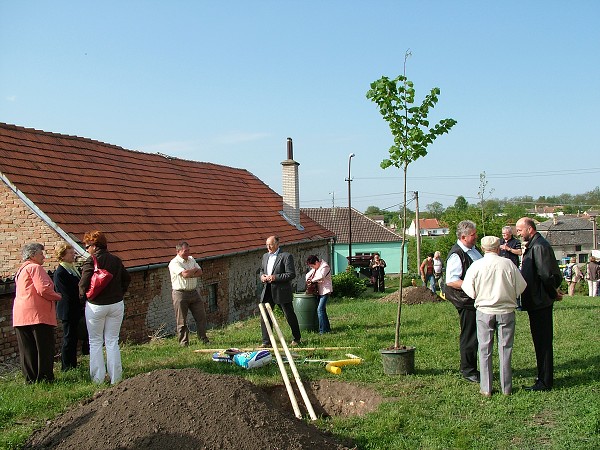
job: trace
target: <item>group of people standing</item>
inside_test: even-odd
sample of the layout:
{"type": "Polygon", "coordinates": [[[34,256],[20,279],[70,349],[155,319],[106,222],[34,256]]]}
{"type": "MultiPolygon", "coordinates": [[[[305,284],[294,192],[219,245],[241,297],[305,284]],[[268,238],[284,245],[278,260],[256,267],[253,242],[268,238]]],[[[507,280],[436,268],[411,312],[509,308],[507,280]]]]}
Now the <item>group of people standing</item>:
{"type": "Polygon", "coordinates": [[[457,227],[457,241],[450,251],[447,261],[445,297],[452,302],[457,309],[460,320],[460,372],[467,381],[480,383],[481,394],[487,397],[492,396],[492,363],[491,356],[494,335],[497,331],[500,363],[500,382],[503,395],[510,395],[512,391],[512,377],[511,362],[514,334],[517,299],[520,295],[522,309],[528,313],[532,338],[536,356],[537,376],[533,385],[523,388],[532,391],[545,391],[553,388],[553,331],[552,318],[554,301],[561,298],[560,287],[562,276],[551,245],[537,232],[535,223],[531,218],[523,217],[516,224],[517,235],[524,241],[524,249],[512,236],[512,230],[508,227],[503,228],[503,240],[493,236],[485,236],[481,241],[484,257],[476,248],[477,233],[475,223],[467,220],[460,222],[457,227]],[[518,255],[522,255],[521,270],[518,269],[518,255]],[[481,372],[477,370],[478,353],[481,372]],[[509,258],[502,258],[502,251],[509,258]],[[515,260],[508,255],[516,255],[515,260]]]}
{"type": "Polygon", "coordinates": [[[15,274],[16,292],[13,308],[13,323],[16,333],[20,356],[20,364],[27,383],[54,380],[53,365],[57,316],[63,323],[63,340],[61,356],[62,371],[77,367],[77,352],[78,340],[82,339],[82,353],[90,353],[90,376],[95,383],[103,383],[106,376],[112,385],[122,379],[122,367],[118,339],[124,312],[123,298],[130,282],[130,276],[119,258],[108,252],[106,236],[101,231],[92,231],[85,234],[83,241],[90,256],[84,263],[80,271],[74,266],[75,252],[71,245],[63,245],[57,250],[56,255],[60,263],[55,272],[53,281],[43,267],[45,259],[44,246],[38,243],[26,244],[22,251],[23,263],[15,274]],[[91,300],[86,297],[96,265],[103,268],[112,274],[112,279],[104,289],[91,300]],[[81,317],[85,317],[85,327],[81,326],[81,317]],[[102,347],[106,347],[106,363],[102,347]]]}
{"type": "Polygon", "coordinates": [[[444,266],[440,252],[438,251],[432,253],[428,253],[426,259],[424,259],[419,268],[420,275],[424,286],[428,286],[431,291],[435,294],[437,293],[438,289],[442,289],[442,277],[444,266]]]}
{"type": "MultiPolygon", "coordinates": [[[[94,383],[109,381],[112,385],[121,381],[123,371],[119,346],[119,336],[124,314],[124,295],[132,279],[120,259],[108,251],[106,236],[101,231],[93,231],[85,234],[83,241],[89,256],[79,271],[75,264],[75,248],[67,243],[55,251],[59,264],[52,279],[43,268],[45,256],[43,244],[35,243],[25,245],[22,251],[23,262],[15,276],[16,292],[13,310],[13,320],[20,356],[20,364],[27,383],[54,380],[53,366],[57,317],[62,321],[63,339],[61,354],[62,370],[66,371],[77,367],[78,341],[82,342],[81,353],[90,355],[90,376],[94,383]],[[89,300],[87,294],[96,266],[106,270],[113,276],[111,280],[98,295],[89,300]],[[103,346],[106,350],[106,362],[104,358],[103,346]]],[[[190,254],[190,245],[182,240],[176,246],[177,254],[168,265],[172,286],[172,298],[175,314],[177,339],[182,346],[190,345],[187,318],[189,310],[196,322],[198,339],[205,344],[209,343],[206,331],[206,315],[203,302],[198,291],[198,282],[203,270],[190,254]]],[[[292,331],[293,339],[291,346],[299,345],[301,341],[300,327],[293,306],[292,281],[296,276],[292,254],[280,250],[278,236],[271,236],[266,240],[267,253],[263,255],[259,280],[264,284],[259,301],[281,307],[292,331]]],[[[305,262],[310,269],[306,275],[306,283],[316,285],[319,301],[317,310],[320,334],[332,331],[325,306],[333,289],[329,264],[315,255],[310,255],[305,262]]],[[[262,346],[270,346],[266,324],[261,321],[262,333],[262,346]]]]}
{"type": "Polygon", "coordinates": [[[580,281],[586,280],[588,285],[588,296],[598,296],[598,286],[600,278],[600,265],[598,262],[596,257],[592,255],[584,273],[576,262],[576,257],[571,257],[569,262],[565,267],[563,271],[563,275],[568,287],[567,291],[569,296],[575,296],[575,288],[580,281]]]}

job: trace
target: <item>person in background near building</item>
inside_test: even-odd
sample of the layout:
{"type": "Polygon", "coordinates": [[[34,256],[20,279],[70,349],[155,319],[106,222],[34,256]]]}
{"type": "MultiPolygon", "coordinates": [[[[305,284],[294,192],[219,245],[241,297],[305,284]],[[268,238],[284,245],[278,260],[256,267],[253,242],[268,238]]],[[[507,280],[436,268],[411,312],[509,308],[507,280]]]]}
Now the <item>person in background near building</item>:
{"type": "Polygon", "coordinates": [[[442,278],[444,266],[443,262],[441,258],[441,255],[439,251],[435,251],[433,258],[434,270],[434,276],[437,286],[441,291],[442,288],[442,278]]]}
{"type": "Polygon", "coordinates": [[[561,295],[558,289],[563,279],[551,245],[537,232],[535,222],[526,216],[517,221],[516,228],[517,233],[527,244],[523,254],[521,272],[528,285],[521,296],[523,310],[528,312],[531,333],[536,355],[537,371],[537,378],[534,384],[524,389],[534,391],[547,391],[553,387],[553,320],[552,316],[554,300],[560,300],[561,295]]]}
{"type": "MultiPolygon", "coordinates": [[[[298,320],[293,307],[293,292],[291,282],[296,276],[294,265],[294,261],[292,255],[281,250],[279,246],[280,239],[276,236],[270,236],[266,241],[266,247],[268,251],[263,255],[260,270],[260,280],[263,284],[263,288],[260,296],[260,303],[270,303],[272,310],[277,304],[281,308],[291,329],[293,337],[290,346],[300,346],[301,336],[298,320]]],[[[261,316],[261,321],[262,341],[261,348],[270,347],[270,341],[267,326],[261,316]]],[[[272,327],[271,319],[268,316],[270,326],[272,327]]]]}
{"type": "Polygon", "coordinates": [[[24,246],[22,250],[23,263],[15,274],[16,293],[13,308],[13,325],[16,334],[19,351],[21,369],[27,383],[45,381],[50,382],[54,381],[53,364],[55,337],[54,331],[57,324],[56,311],[56,303],[61,299],[61,295],[55,291],[53,282],[43,267],[45,258],[43,245],[38,243],[32,243],[24,246]]]}
{"type": "Polygon", "coordinates": [[[598,291],[598,280],[600,280],[600,264],[598,263],[596,258],[592,255],[589,262],[587,266],[587,277],[586,277],[588,284],[588,296],[596,296],[598,291]]]}
{"type": "Polygon", "coordinates": [[[583,279],[583,274],[580,268],[576,263],[576,257],[571,257],[569,262],[565,268],[563,272],[563,276],[568,285],[568,296],[574,296],[577,283],[583,279]]]}
{"type": "Polygon", "coordinates": [[[312,255],[307,258],[306,263],[311,269],[306,275],[307,284],[316,284],[317,286],[319,301],[317,311],[319,323],[319,330],[320,334],[331,332],[330,324],[326,310],[326,306],[329,296],[333,291],[332,281],[330,267],[324,260],[320,260],[316,255],[312,255]]]}
{"type": "Polygon", "coordinates": [[[386,264],[384,260],[380,258],[379,253],[374,253],[371,262],[370,260],[370,265],[373,284],[374,292],[385,292],[385,270],[386,264]]]}
{"type": "MultiPolygon", "coordinates": [[[[516,267],[520,267],[520,262],[519,258],[523,252],[520,240],[514,238],[511,226],[504,226],[502,229],[502,238],[500,241],[500,250],[499,255],[506,258],[510,259],[514,263],[516,267]]],[[[520,298],[517,298],[517,310],[521,310],[520,298]]]]}
{"type": "MultiPolygon", "coordinates": [[[[72,245],[67,244],[63,244],[56,250],[55,255],[59,262],[53,276],[56,291],[61,294],[62,299],[58,302],[57,309],[58,318],[62,321],[63,331],[63,340],[61,354],[62,371],[66,371],[77,367],[77,346],[79,338],[79,325],[85,314],[84,309],[79,300],[79,289],[78,285],[81,277],[79,270],[74,266],[75,258],[75,251],[72,245]]],[[[82,354],[89,354],[89,340],[87,334],[87,328],[83,327],[86,329],[85,338],[82,344],[82,354]]]]}
{"type": "Polygon", "coordinates": [[[479,352],[480,374],[480,393],[486,397],[491,397],[493,376],[492,355],[495,333],[498,337],[498,344],[501,390],[504,395],[512,395],[512,371],[511,364],[513,344],[514,340],[516,299],[526,287],[526,283],[517,266],[508,260],[499,256],[500,240],[494,236],[485,236],[481,241],[481,246],[485,253],[483,258],[473,262],[467,271],[462,284],[462,289],[467,295],[475,300],[477,336],[479,352]]]}
{"type": "Polygon", "coordinates": [[[79,294],[80,300],[86,300],[85,314],[90,346],[90,375],[93,382],[98,384],[104,382],[108,371],[110,383],[114,385],[122,379],[122,364],[119,346],[119,336],[124,314],[124,295],[130,283],[131,279],[120,258],[108,252],[106,235],[102,232],[95,230],[85,234],[83,240],[87,252],[91,255],[84,263],[81,270],[81,279],[79,283],[79,294]],[[98,267],[106,270],[112,274],[113,278],[99,294],[91,300],[87,299],[86,294],[89,289],[94,271],[94,255],[96,259],[98,267]],[[106,365],[104,360],[103,345],[106,349],[106,365]]]}
{"type": "Polygon", "coordinates": [[[474,300],[462,290],[463,281],[466,273],[471,264],[482,257],[481,253],[476,249],[475,244],[477,238],[476,223],[465,219],[458,224],[456,232],[458,240],[451,249],[446,264],[446,276],[445,297],[453,303],[457,310],[460,322],[460,370],[464,380],[480,383],[480,375],[477,369],[477,358],[478,346],[476,328],[476,316],[474,304],[474,300]]]}
{"type": "Polygon", "coordinates": [[[424,286],[429,286],[430,290],[435,294],[436,292],[436,288],[434,272],[434,260],[433,262],[434,254],[429,252],[425,260],[424,259],[419,268],[420,275],[424,286]]]}
{"type": "Polygon", "coordinates": [[[190,254],[190,247],[187,242],[181,241],[176,246],[177,255],[171,260],[168,266],[170,274],[172,287],[172,301],[175,313],[178,342],[182,346],[189,346],[189,330],[187,324],[188,309],[191,312],[196,324],[198,339],[205,344],[210,343],[206,333],[206,314],[203,302],[198,291],[198,279],[202,274],[202,270],[194,258],[190,254]]]}

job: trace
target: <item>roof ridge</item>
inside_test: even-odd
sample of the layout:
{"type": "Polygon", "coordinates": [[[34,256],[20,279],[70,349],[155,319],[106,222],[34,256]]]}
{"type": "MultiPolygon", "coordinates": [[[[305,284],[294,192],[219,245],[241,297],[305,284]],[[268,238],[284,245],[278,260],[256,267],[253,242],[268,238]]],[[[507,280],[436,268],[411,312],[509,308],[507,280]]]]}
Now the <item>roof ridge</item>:
{"type": "Polygon", "coordinates": [[[169,155],[162,152],[150,152],[142,150],[131,149],[91,138],[73,135],[46,131],[39,129],[20,126],[18,125],[0,122],[0,127],[5,129],[39,135],[65,139],[76,141],[85,142],[96,145],[100,145],[117,150],[134,153],[149,155],[159,156],[169,160],[175,160],[197,164],[204,164],[219,167],[244,171],[256,176],[244,168],[231,167],[223,164],[219,164],[207,161],[200,161],[169,155]]]}

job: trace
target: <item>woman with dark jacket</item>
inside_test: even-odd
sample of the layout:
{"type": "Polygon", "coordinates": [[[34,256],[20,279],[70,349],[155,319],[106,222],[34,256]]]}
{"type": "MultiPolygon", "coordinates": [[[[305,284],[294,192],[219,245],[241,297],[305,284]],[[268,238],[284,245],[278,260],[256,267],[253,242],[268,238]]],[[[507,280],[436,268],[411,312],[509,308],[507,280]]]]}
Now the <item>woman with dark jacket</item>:
{"type": "MultiPolygon", "coordinates": [[[[54,273],[53,279],[56,292],[60,293],[62,297],[57,306],[57,316],[62,321],[63,331],[63,340],[61,353],[62,371],[66,371],[77,367],[77,346],[79,335],[79,325],[80,321],[84,316],[84,312],[79,299],[79,291],[80,271],[74,266],[75,256],[75,250],[70,244],[63,244],[56,250],[55,255],[59,261],[59,265],[54,273]]],[[[89,344],[86,330],[85,336],[82,346],[82,354],[89,354],[89,344]]]]}
{"type": "Polygon", "coordinates": [[[379,253],[375,253],[372,258],[370,265],[374,290],[374,292],[385,292],[385,270],[386,264],[384,260],[380,258],[379,253]]]}
{"type": "Polygon", "coordinates": [[[103,383],[108,370],[111,385],[118,383],[122,377],[122,367],[120,351],[118,343],[120,330],[124,314],[124,305],[123,298],[131,279],[122,262],[118,257],[108,252],[107,247],[107,241],[104,233],[97,231],[92,231],[85,234],[84,238],[85,248],[92,256],[86,260],[82,268],[82,275],[79,284],[79,298],[86,301],[85,313],[90,345],[90,375],[94,383],[103,383]],[[113,277],[106,287],[92,300],[86,299],[86,293],[90,286],[92,276],[94,272],[94,258],[96,258],[98,267],[111,273],[113,277]],[[103,350],[103,343],[106,348],[106,366],[104,361],[103,350]]]}
{"type": "Polygon", "coordinates": [[[587,266],[587,274],[586,278],[588,283],[588,294],[593,297],[597,295],[598,289],[598,285],[600,277],[600,265],[595,257],[593,255],[590,257],[590,261],[587,266]]]}

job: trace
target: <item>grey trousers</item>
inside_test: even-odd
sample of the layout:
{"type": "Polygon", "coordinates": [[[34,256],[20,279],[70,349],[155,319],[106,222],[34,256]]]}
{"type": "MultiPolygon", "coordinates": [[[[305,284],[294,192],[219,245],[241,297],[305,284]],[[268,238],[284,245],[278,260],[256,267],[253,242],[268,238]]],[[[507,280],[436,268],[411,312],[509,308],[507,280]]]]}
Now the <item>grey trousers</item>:
{"type": "Polygon", "coordinates": [[[206,332],[206,315],[203,302],[197,290],[184,291],[172,290],[172,300],[176,319],[177,335],[180,345],[185,346],[189,345],[189,331],[187,325],[187,319],[188,309],[191,313],[196,323],[198,339],[203,341],[207,339],[206,332]]]}
{"type": "Polygon", "coordinates": [[[476,319],[480,368],[480,386],[481,392],[491,393],[493,376],[492,356],[494,339],[494,335],[497,334],[498,344],[500,376],[501,389],[503,394],[511,395],[512,389],[512,372],[511,363],[514,338],[515,324],[515,313],[501,314],[486,314],[478,310],[476,312],[476,319]]]}

